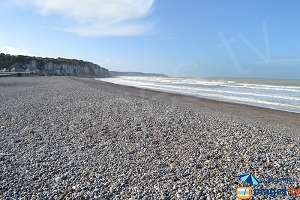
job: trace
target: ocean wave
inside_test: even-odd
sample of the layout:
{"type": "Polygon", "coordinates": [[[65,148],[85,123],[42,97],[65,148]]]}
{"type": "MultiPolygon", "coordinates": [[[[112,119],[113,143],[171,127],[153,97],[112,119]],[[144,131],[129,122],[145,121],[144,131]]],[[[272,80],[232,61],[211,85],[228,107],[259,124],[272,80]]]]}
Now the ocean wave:
{"type": "MultiPolygon", "coordinates": [[[[260,80],[256,84],[254,79],[251,83],[246,82],[240,79],[239,81],[222,79],[186,78],[176,78],[154,77],[138,77],[136,76],[132,77],[126,76],[128,77],[116,77],[95,79],[117,84],[124,85],[167,92],[182,94],[211,99],[230,102],[239,103],[263,107],[300,113],[300,87],[297,85],[278,85],[275,79],[274,81],[277,85],[264,84],[258,83],[264,81],[260,80]]],[[[280,83],[281,79],[277,82],[280,83]]],[[[270,82],[269,80],[264,82],[270,82]]]]}

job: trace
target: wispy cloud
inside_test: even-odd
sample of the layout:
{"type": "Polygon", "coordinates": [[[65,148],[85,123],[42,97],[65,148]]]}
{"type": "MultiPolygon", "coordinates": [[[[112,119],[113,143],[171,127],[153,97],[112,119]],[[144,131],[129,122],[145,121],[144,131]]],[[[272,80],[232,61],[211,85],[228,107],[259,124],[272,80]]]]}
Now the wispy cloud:
{"type": "Polygon", "coordinates": [[[152,29],[154,25],[154,22],[145,21],[145,18],[151,14],[153,10],[153,5],[155,0],[11,0],[16,4],[23,7],[33,6],[42,16],[57,15],[69,23],[64,27],[58,27],[62,30],[86,36],[119,36],[138,35],[146,33],[152,29]]]}
{"type": "Polygon", "coordinates": [[[19,47],[15,47],[9,46],[0,47],[0,52],[2,53],[14,55],[31,55],[25,45],[20,45],[19,47]]]}

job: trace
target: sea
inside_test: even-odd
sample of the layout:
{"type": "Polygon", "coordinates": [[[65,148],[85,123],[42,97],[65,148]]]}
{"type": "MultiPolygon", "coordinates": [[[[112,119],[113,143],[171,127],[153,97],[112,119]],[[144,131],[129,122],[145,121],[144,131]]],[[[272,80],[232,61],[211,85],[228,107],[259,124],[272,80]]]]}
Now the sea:
{"type": "Polygon", "coordinates": [[[95,78],[98,80],[123,85],[172,93],[182,94],[197,97],[221,101],[237,103],[285,111],[291,112],[300,113],[300,80],[288,80],[266,79],[246,79],[224,78],[195,78],[161,77],[124,76],[119,77],[103,78],[95,78]]]}

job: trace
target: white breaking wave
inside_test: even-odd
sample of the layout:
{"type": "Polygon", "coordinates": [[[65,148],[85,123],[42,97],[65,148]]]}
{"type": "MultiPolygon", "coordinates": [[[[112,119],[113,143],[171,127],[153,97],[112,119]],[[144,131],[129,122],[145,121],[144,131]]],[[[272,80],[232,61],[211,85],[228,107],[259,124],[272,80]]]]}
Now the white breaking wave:
{"type": "Polygon", "coordinates": [[[147,77],[129,76],[120,76],[122,77],[102,78],[97,78],[97,80],[123,85],[131,86],[159,91],[175,93],[222,101],[238,103],[287,111],[300,113],[300,87],[299,80],[298,84],[293,85],[287,81],[289,85],[284,85],[283,80],[273,80],[272,84],[260,84],[261,80],[257,81],[253,79],[250,84],[242,79],[232,80],[221,79],[223,80],[214,79],[192,78],[147,77]]]}

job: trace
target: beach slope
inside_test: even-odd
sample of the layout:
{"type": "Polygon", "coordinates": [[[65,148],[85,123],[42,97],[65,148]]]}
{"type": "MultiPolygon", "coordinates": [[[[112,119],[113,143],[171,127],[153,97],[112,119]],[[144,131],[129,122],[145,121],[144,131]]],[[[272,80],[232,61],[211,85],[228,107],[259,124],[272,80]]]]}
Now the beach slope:
{"type": "MultiPolygon", "coordinates": [[[[236,187],[244,185],[237,175],[251,173],[261,180],[267,177],[289,177],[299,180],[300,163],[299,140],[300,115],[298,114],[248,106],[214,101],[185,96],[152,91],[111,84],[86,78],[66,77],[8,77],[0,79],[0,97],[1,101],[0,124],[0,198],[16,198],[25,197],[30,199],[41,198],[74,198],[127,199],[131,198],[180,199],[236,199],[236,187]]],[[[297,183],[287,183],[287,188],[297,183]]]]}

